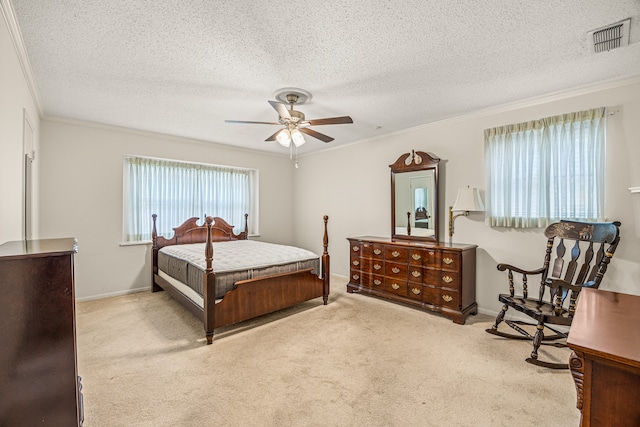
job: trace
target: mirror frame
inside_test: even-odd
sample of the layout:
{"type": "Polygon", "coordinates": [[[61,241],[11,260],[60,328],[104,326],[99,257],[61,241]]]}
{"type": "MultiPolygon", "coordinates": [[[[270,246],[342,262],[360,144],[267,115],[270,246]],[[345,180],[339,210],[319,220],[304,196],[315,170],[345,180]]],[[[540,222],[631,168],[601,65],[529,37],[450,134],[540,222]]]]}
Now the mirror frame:
{"type": "Polygon", "coordinates": [[[392,240],[431,241],[438,242],[439,228],[440,223],[439,218],[439,206],[438,199],[439,195],[438,180],[438,171],[440,159],[431,154],[425,152],[412,150],[412,152],[401,155],[393,164],[389,165],[391,169],[391,234],[392,240]],[[409,223],[407,227],[407,235],[401,235],[396,233],[396,214],[395,197],[396,193],[395,188],[396,178],[396,174],[419,171],[427,171],[432,169],[434,173],[434,203],[433,212],[434,234],[431,236],[417,236],[411,235],[411,224],[409,223]]]}

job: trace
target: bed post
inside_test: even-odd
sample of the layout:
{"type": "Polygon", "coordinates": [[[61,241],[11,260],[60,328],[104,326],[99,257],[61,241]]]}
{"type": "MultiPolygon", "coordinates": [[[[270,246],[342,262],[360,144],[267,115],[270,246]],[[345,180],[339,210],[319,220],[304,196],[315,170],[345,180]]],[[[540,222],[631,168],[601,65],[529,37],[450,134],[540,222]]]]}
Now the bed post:
{"type": "Polygon", "coordinates": [[[245,235],[244,238],[245,240],[248,239],[248,213],[245,213],[245,224],[244,231],[245,235]]]}
{"type": "Polygon", "coordinates": [[[213,246],[211,234],[212,231],[213,217],[207,216],[205,220],[207,232],[205,247],[205,256],[206,266],[203,287],[204,306],[203,309],[203,323],[206,335],[207,344],[212,344],[215,325],[215,276],[212,265],[213,257],[213,246]]]}
{"type": "Polygon", "coordinates": [[[155,276],[158,272],[158,258],[157,235],[157,231],[156,224],[157,214],[152,214],[153,225],[152,232],[152,269],[151,276],[152,288],[152,292],[155,292],[163,290],[161,287],[156,284],[155,280],[155,276]]]}
{"type": "Polygon", "coordinates": [[[330,289],[330,258],[328,252],[328,242],[327,223],[329,218],[328,215],[324,215],[324,228],[323,245],[324,249],[322,257],[323,284],[323,304],[327,306],[330,289]]]}

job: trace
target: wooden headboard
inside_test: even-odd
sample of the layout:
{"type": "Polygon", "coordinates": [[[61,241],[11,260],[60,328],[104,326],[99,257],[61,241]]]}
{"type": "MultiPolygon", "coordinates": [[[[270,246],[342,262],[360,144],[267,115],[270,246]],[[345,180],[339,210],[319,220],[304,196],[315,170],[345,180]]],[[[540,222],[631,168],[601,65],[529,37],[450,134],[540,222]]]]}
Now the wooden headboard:
{"type": "Polygon", "coordinates": [[[174,236],[170,239],[157,235],[156,225],[157,215],[152,214],[153,224],[152,239],[154,248],[159,249],[166,246],[183,244],[198,243],[205,243],[207,239],[208,224],[211,224],[211,242],[221,241],[246,240],[248,236],[248,214],[245,214],[245,224],[244,231],[238,234],[233,234],[233,226],[229,225],[225,220],[219,217],[215,217],[207,216],[203,225],[197,226],[198,217],[193,217],[188,219],[178,227],[174,228],[174,236]]]}

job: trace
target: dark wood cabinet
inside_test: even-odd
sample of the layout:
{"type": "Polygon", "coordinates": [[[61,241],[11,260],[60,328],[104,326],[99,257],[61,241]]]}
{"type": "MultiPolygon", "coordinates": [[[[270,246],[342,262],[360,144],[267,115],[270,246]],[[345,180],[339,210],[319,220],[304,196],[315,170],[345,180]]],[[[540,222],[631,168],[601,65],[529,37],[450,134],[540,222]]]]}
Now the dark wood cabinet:
{"type": "Polygon", "coordinates": [[[477,304],[475,300],[476,252],[476,245],[449,244],[438,242],[395,241],[388,238],[366,236],[348,238],[350,249],[350,279],[346,290],[351,293],[356,292],[368,294],[411,305],[422,309],[441,313],[456,323],[463,324],[469,315],[477,313],[477,304]]]}
{"type": "Polygon", "coordinates": [[[74,255],[77,249],[75,238],[6,242],[0,248],[0,426],[81,426],[83,417],[82,402],[77,366],[75,324],[74,273],[74,255]]]}
{"type": "Polygon", "coordinates": [[[638,327],[640,321],[640,296],[586,288],[582,290],[567,342],[568,346],[573,350],[569,363],[576,386],[577,396],[577,406],[581,411],[581,427],[597,426],[636,427],[640,425],[640,334],[638,327]]]}

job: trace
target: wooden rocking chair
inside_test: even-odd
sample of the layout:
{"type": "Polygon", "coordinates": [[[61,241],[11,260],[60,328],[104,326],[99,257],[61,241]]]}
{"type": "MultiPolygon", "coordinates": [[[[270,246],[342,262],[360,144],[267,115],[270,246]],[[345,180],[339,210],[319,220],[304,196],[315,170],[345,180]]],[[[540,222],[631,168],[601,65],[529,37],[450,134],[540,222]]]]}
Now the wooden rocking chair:
{"type": "Polygon", "coordinates": [[[508,270],[509,294],[499,294],[499,301],[504,304],[496,318],[495,323],[487,332],[506,338],[532,340],[533,350],[526,361],[533,364],[554,369],[567,369],[569,365],[538,360],[538,350],[541,344],[552,345],[556,347],[566,347],[566,341],[558,342],[557,340],[566,339],[574,314],[578,297],[582,287],[598,288],[619,242],[619,232],[620,222],[594,223],[571,221],[562,221],[551,225],[544,231],[548,241],[543,267],[533,270],[524,270],[508,264],[500,264],[496,267],[501,271],[508,270]],[[541,275],[540,287],[537,298],[528,297],[527,281],[530,275],[541,275]],[[511,307],[527,315],[538,323],[532,323],[504,319],[506,312],[511,307]],[[516,295],[513,276],[514,272],[522,275],[521,288],[521,295],[516,295]],[[520,334],[507,333],[497,330],[502,321],[520,334]],[[519,325],[528,325],[535,326],[537,332],[533,335],[519,325]],[[565,256],[567,247],[571,247],[567,256],[568,262],[565,269],[565,256]],[[567,331],[563,331],[548,325],[558,325],[567,331]],[[555,247],[555,260],[551,264],[551,257],[555,247]],[[545,335],[545,329],[552,331],[549,335],[545,335]],[[547,287],[549,292],[545,299],[547,287]]]}

